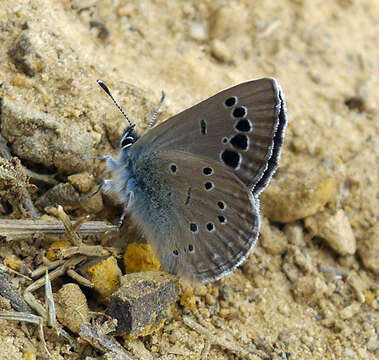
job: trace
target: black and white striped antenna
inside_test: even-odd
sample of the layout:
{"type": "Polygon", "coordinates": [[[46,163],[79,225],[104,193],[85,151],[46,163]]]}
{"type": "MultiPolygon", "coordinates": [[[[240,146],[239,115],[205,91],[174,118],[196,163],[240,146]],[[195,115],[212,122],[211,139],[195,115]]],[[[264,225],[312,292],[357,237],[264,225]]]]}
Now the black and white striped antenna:
{"type": "Polygon", "coordinates": [[[128,117],[121,107],[114,98],[108,88],[102,80],[97,80],[97,82],[99,85],[107,94],[111,99],[121,113],[128,122],[130,126],[134,125],[129,119],[128,117]]]}

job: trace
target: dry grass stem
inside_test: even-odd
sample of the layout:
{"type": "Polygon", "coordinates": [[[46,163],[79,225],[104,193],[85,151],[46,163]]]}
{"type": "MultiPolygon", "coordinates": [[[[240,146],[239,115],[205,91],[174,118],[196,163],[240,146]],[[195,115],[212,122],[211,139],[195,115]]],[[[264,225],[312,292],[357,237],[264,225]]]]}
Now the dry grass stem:
{"type": "MultiPolygon", "coordinates": [[[[8,241],[21,240],[38,232],[46,234],[65,234],[65,228],[61,221],[30,220],[18,220],[14,219],[10,220],[4,219],[0,219],[0,238],[4,238],[8,241]]],[[[118,230],[117,226],[110,225],[103,221],[90,221],[85,223],[76,231],[83,235],[90,235],[103,234],[107,232],[114,232],[118,230]]],[[[72,222],[73,227],[76,222],[72,222]]]]}
{"type": "MultiPolygon", "coordinates": [[[[66,273],[67,269],[73,268],[79,264],[80,263],[86,260],[86,256],[76,256],[66,261],[64,264],[60,266],[50,273],[49,272],[49,277],[50,281],[51,281],[61,276],[66,273]]],[[[36,281],[32,284],[27,287],[25,291],[32,292],[38,289],[44,285],[45,284],[45,280],[44,278],[40,278],[40,279],[36,281]]]]}
{"type": "Polygon", "coordinates": [[[67,275],[70,276],[70,277],[81,285],[89,288],[93,288],[94,286],[94,284],[90,281],[73,270],[72,269],[68,269],[70,270],[67,270],[67,275]]]}
{"type": "Polygon", "coordinates": [[[78,246],[81,245],[82,241],[78,234],[74,231],[73,226],[69,217],[64,211],[62,206],[58,204],[57,211],[57,215],[59,219],[63,222],[66,232],[68,240],[72,242],[73,244],[78,246]]]}
{"type": "Polygon", "coordinates": [[[100,327],[95,326],[83,325],[81,328],[80,334],[81,338],[85,340],[95,348],[103,352],[109,351],[113,353],[115,359],[130,360],[137,360],[133,357],[123,348],[120,345],[112,336],[108,336],[104,335],[100,327]]]}
{"type": "Polygon", "coordinates": [[[113,251],[110,250],[99,245],[89,245],[81,244],[78,246],[76,246],[63,249],[60,250],[60,255],[64,258],[73,257],[71,256],[78,255],[84,255],[90,257],[106,257],[110,256],[115,252],[120,252],[116,250],[118,249],[112,249],[113,251]]]}
{"type": "Polygon", "coordinates": [[[47,258],[44,257],[43,259],[44,265],[42,265],[36,269],[31,273],[31,276],[33,279],[42,276],[46,271],[47,270],[49,271],[58,267],[59,266],[64,264],[65,260],[62,259],[50,262],[47,258]]]}

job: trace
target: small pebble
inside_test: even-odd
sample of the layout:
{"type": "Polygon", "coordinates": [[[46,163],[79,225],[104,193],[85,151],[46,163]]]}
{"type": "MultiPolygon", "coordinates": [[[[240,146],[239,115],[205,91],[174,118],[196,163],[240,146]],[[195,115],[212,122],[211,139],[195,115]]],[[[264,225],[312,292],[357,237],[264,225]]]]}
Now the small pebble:
{"type": "Polygon", "coordinates": [[[344,353],[344,355],[345,357],[356,358],[356,353],[350,348],[345,348],[344,353]]]}
{"type": "Polygon", "coordinates": [[[319,278],[315,278],[313,275],[309,275],[298,278],[294,285],[292,290],[296,300],[299,301],[308,303],[316,300],[322,298],[323,294],[328,290],[327,286],[324,281],[319,278]]]}
{"type": "Polygon", "coordinates": [[[46,65],[44,60],[37,46],[42,43],[41,39],[34,38],[32,32],[27,30],[23,30],[20,35],[13,43],[13,47],[9,51],[9,55],[18,70],[31,77],[32,77],[37,73],[42,72],[46,65]]]}
{"type": "Polygon", "coordinates": [[[48,260],[53,261],[58,260],[60,251],[71,246],[71,244],[69,241],[65,240],[59,240],[61,241],[57,241],[50,244],[49,248],[46,253],[46,256],[48,260]]]}
{"type": "Polygon", "coordinates": [[[290,223],[285,225],[283,231],[286,236],[288,243],[298,246],[304,246],[305,244],[303,228],[302,224],[298,222],[293,222],[295,223],[290,223]]]}
{"type": "Polygon", "coordinates": [[[81,270],[88,276],[90,281],[94,284],[94,289],[102,296],[104,300],[116,290],[118,289],[122,273],[118,265],[117,260],[112,256],[104,260],[101,260],[85,269],[81,270]]]}
{"type": "Polygon", "coordinates": [[[23,360],[36,360],[37,356],[36,358],[36,352],[32,350],[26,350],[23,354],[23,360]]]}
{"type": "Polygon", "coordinates": [[[329,212],[323,212],[307,218],[305,221],[305,226],[316,236],[323,238],[328,245],[338,254],[343,256],[348,255],[353,255],[356,250],[356,240],[349,221],[344,211],[341,209],[334,214],[330,214],[329,212]]]}
{"type": "Polygon", "coordinates": [[[271,226],[266,218],[263,218],[261,229],[261,243],[268,253],[274,255],[283,254],[287,249],[288,242],[286,237],[277,227],[271,226]]]}
{"type": "Polygon", "coordinates": [[[364,293],[364,284],[361,279],[356,273],[353,272],[348,276],[347,281],[350,285],[354,291],[356,296],[357,301],[361,303],[365,302],[366,299],[364,293]]]}
{"type": "Polygon", "coordinates": [[[73,332],[78,334],[80,331],[80,327],[81,325],[89,322],[89,311],[86,297],[85,296],[78,285],[73,283],[70,283],[63,286],[54,296],[57,317],[59,321],[73,332]]]}
{"type": "Polygon", "coordinates": [[[160,268],[160,263],[152,249],[151,245],[147,244],[139,243],[129,243],[124,254],[124,262],[125,268],[127,273],[131,273],[143,271],[158,271],[160,268]]]}
{"type": "Polygon", "coordinates": [[[205,41],[207,38],[207,33],[205,27],[202,25],[204,24],[196,23],[194,24],[192,24],[189,30],[189,34],[192,39],[199,41],[205,41]]]}
{"type": "Polygon", "coordinates": [[[82,129],[79,125],[72,123],[68,124],[48,113],[41,111],[31,103],[26,104],[18,97],[16,101],[3,96],[2,100],[1,133],[11,145],[13,153],[26,161],[40,164],[48,168],[55,167],[59,173],[64,173],[69,174],[81,172],[87,168],[89,163],[84,160],[93,157],[94,144],[89,134],[82,129]]]}
{"type": "Polygon", "coordinates": [[[205,297],[205,298],[207,305],[211,306],[215,304],[216,302],[216,301],[215,297],[210,294],[207,294],[205,297]]]}
{"type": "Polygon", "coordinates": [[[36,202],[36,206],[42,209],[49,206],[56,206],[57,203],[63,206],[65,210],[70,210],[75,209],[79,207],[79,198],[80,198],[79,194],[75,189],[70,183],[60,183],[47,191],[38,198],[36,202]]]}
{"type": "Polygon", "coordinates": [[[378,336],[371,336],[368,340],[366,344],[368,350],[372,352],[376,352],[375,351],[379,350],[379,340],[378,336]]]}
{"type": "Polygon", "coordinates": [[[6,256],[3,261],[4,265],[5,265],[13,270],[18,271],[20,271],[20,267],[23,265],[23,261],[13,256],[6,256]]]}
{"type": "Polygon", "coordinates": [[[112,294],[110,303],[105,312],[105,313],[118,321],[116,333],[120,335],[126,334],[132,336],[132,338],[149,335],[160,328],[169,316],[169,306],[176,301],[178,297],[178,278],[172,275],[168,275],[162,272],[150,271],[137,273],[129,274],[122,277],[120,286],[118,290],[112,294]]]}
{"type": "Polygon", "coordinates": [[[244,6],[233,2],[229,2],[226,6],[222,6],[213,13],[210,18],[210,35],[211,39],[217,39],[224,40],[229,39],[236,41],[241,35],[245,34],[247,25],[248,18],[248,14],[244,6]]]}
{"type": "Polygon", "coordinates": [[[180,305],[191,311],[194,311],[196,308],[196,298],[193,293],[192,289],[188,288],[187,287],[181,295],[180,300],[180,305]]]}
{"type": "Polygon", "coordinates": [[[214,57],[221,62],[231,62],[232,58],[232,55],[230,50],[227,46],[222,40],[216,39],[211,42],[211,52],[214,57]]]}
{"type": "Polygon", "coordinates": [[[360,311],[360,308],[361,304],[357,302],[355,302],[350,305],[346,307],[340,311],[340,318],[344,320],[352,318],[355,315],[360,311]]]}
{"type": "Polygon", "coordinates": [[[85,193],[91,190],[95,184],[93,175],[88,173],[89,172],[84,172],[80,173],[77,173],[69,176],[67,179],[70,184],[73,185],[76,190],[82,193],[85,193]]]}
{"type": "Polygon", "coordinates": [[[379,275],[379,223],[374,226],[367,232],[365,237],[358,244],[358,253],[360,257],[365,268],[372,272],[376,275],[379,275]]]}
{"type": "MultiPolygon", "coordinates": [[[[88,199],[82,199],[80,202],[80,206],[88,213],[94,214],[98,213],[103,210],[104,206],[103,200],[101,192],[98,192],[98,193],[94,195],[90,195],[88,199]]],[[[89,193],[93,194],[98,189],[96,189],[89,193]]]]}
{"type": "Polygon", "coordinates": [[[306,161],[299,161],[290,165],[284,169],[279,169],[277,176],[273,178],[269,187],[261,194],[261,201],[262,213],[271,221],[285,223],[290,223],[296,220],[305,218],[318,212],[323,208],[326,203],[334,200],[338,192],[339,179],[335,173],[334,167],[326,162],[325,163],[307,159],[306,161]]]}

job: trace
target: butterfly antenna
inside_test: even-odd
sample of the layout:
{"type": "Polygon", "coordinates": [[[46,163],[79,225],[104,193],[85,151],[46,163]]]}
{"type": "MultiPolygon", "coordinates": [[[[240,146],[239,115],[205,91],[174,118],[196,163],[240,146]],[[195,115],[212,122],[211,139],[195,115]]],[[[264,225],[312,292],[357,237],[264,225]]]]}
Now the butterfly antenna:
{"type": "Polygon", "coordinates": [[[107,94],[111,99],[121,113],[128,122],[131,127],[133,125],[126,114],[121,107],[114,98],[108,88],[102,80],[97,80],[97,82],[99,85],[107,94]]]}
{"type": "Polygon", "coordinates": [[[160,112],[162,106],[164,102],[166,95],[164,91],[162,91],[162,95],[159,103],[157,108],[156,109],[153,113],[149,122],[149,127],[152,127],[154,124],[160,112]]]}

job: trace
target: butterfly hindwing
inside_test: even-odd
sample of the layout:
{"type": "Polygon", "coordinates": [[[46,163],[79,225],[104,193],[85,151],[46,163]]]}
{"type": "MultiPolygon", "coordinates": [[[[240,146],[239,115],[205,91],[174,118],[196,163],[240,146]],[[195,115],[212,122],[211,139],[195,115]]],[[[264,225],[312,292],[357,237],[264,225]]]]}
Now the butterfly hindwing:
{"type": "Polygon", "coordinates": [[[134,165],[136,184],[130,210],[132,215],[142,226],[145,234],[151,243],[163,266],[168,272],[199,280],[204,282],[216,280],[229,273],[244,260],[255,245],[259,230],[259,206],[258,201],[247,187],[230,171],[218,162],[180,151],[152,153],[141,156],[134,165]]]}

